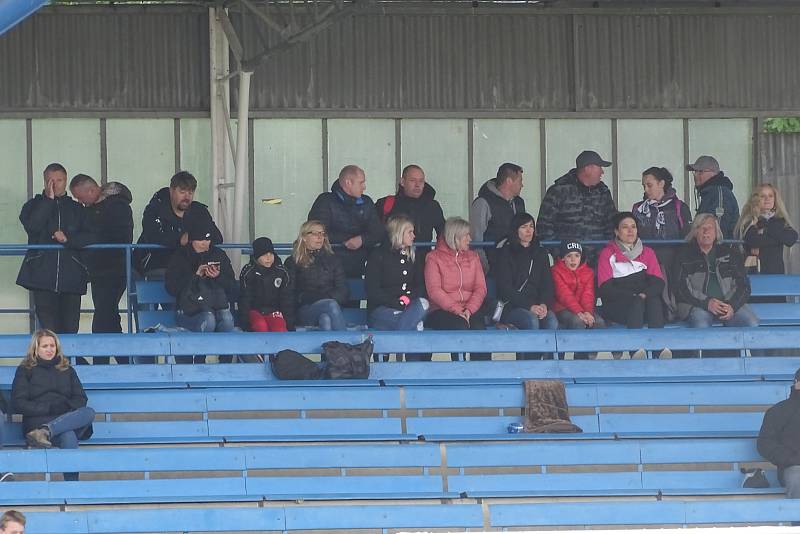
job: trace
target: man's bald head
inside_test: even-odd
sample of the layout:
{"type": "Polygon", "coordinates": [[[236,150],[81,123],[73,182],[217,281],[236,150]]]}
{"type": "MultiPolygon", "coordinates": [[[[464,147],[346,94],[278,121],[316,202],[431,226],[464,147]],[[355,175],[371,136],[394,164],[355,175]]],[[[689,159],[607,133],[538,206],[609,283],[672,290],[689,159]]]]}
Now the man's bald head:
{"type": "Polygon", "coordinates": [[[347,165],[341,169],[338,179],[339,184],[344,192],[351,197],[358,198],[363,194],[366,189],[365,178],[365,172],[359,167],[355,165],[347,165]]]}

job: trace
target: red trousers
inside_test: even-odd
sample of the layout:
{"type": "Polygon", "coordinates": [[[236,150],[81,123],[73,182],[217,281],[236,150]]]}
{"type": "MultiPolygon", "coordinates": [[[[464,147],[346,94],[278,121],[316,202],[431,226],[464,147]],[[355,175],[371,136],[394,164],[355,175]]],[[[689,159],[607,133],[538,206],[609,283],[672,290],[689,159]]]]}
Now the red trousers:
{"type": "Polygon", "coordinates": [[[287,326],[285,321],[281,312],[274,312],[267,314],[263,314],[257,311],[251,310],[249,312],[249,318],[251,331],[256,332],[287,332],[287,326]]]}

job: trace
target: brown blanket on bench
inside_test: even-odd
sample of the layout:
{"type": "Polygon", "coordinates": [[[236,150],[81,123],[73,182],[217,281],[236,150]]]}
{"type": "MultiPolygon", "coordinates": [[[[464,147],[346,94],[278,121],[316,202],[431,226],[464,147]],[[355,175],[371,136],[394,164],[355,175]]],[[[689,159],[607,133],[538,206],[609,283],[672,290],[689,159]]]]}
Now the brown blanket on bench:
{"type": "Polygon", "coordinates": [[[525,404],[526,412],[524,427],[524,432],[541,433],[577,433],[582,432],[581,428],[571,422],[566,397],[564,383],[558,380],[533,380],[524,382],[525,394],[525,404]]]}

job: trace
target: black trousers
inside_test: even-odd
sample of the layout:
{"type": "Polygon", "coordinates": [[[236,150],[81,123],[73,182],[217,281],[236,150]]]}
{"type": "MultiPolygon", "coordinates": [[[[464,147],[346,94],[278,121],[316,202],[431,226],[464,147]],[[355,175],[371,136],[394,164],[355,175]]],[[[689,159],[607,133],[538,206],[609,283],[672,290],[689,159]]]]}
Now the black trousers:
{"type": "Polygon", "coordinates": [[[604,299],[601,313],[606,320],[624,325],[630,329],[642,328],[646,322],[649,328],[663,328],[665,322],[664,315],[664,303],[660,294],[653,296],[648,296],[644,300],[636,295],[622,298],[604,299]]]}
{"type": "Polygon", "coordinates": [[[57,334],[77,333],[79,329],[81,294],[61,293],[44,290],[32,290],[36,315],[40,328],[48,329],[57,334]]]}
{"type": "MultiPolygon", "coordinates": [[[[430,313],[425,320],[425,327],[435,330],[485,330],[486,328],[484,315],[479,311],[470,317],[469,325],[462,317],[440,309],[430,313]]],[[[470,361],[487,360],[491,360],[491,353],[470,353],[470,361]]]]}
{"type": "MultiPolygon", "coordinates": [[[[91,294],[95,310],[92,323],[92,333],[122,333],[121,318],[118,310],[121,298],[126,289],[126,281],[124,276],[109,276],[96,278],[91,281],[91,294]]],[[[110,357],[93,357],[94,364],[109,364],[110,357]]],[[[128,363],[128,357],[116,357],[117,363],[128,363]]]]}

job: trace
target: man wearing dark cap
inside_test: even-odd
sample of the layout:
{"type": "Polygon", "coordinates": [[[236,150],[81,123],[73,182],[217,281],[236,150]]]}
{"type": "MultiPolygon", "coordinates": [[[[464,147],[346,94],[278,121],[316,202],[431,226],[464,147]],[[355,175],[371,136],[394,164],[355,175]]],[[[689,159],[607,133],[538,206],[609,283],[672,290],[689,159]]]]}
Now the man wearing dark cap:
{"type": "MultiPolygon", "coordinates": [[[[612,163],[603,159],[596,151],[587,150],[580,153],[576,159],[576,167],[558,179],[548,189],[540,205],[538,224],[538,235],[541,240],[579,241],[608,240],[613,234],[612,220],[617,211],[609,189],[602,181],[605,167],[609,167],[612,163]]],[[[584,245],[584,256],[590,265],[596,264],[596,249],[584,245]]]]}
{"type": "Polygon", "coordinates": [[[789,398],[778,403],[767,410],[758,436],[757,447],[760,455],[778,467],[778,479],[786,489],[787,497],[793,499],[800,498],[800,390],[800,368],[795,372],[794,379],[789,398]]]}
{"type": "Polygon", "coordinates": [[[696,196],[698,206],[696,212],[714,214],[719,220],[724,238],[729,239],[733,238],[735,226],[739,218],[739,208],[737,200],[733,192],[733,183],[720,169],[719,163],[714,157],[707,155],[699,156],[695,163],[686,165],[686,169],[693,172],[696,196]]]}

